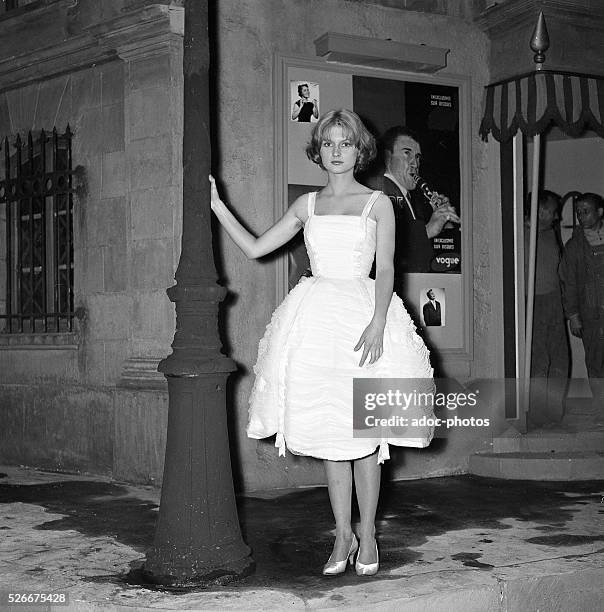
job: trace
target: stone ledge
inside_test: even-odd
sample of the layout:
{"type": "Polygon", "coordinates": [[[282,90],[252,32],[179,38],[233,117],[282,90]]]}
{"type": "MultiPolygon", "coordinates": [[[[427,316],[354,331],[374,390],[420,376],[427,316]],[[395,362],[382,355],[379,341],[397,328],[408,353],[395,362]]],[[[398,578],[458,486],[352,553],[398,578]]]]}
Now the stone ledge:
{"type": "Polygon", "coordinates": [[[37,0],[37,1],[26,4],[22,6],[18,6],[0,15],[0,22],[2,22],[21,17],[33,11],[36,11],[43,7],[56,3],[58,0],[37,0]]]}
{"type": "Polygon", "coordinates": [[[59,332],[57,333],[14,334],[0,334],[0,350],[74,350],[78,350],[79,346],[79,334],[72,332],[59,332]]]}
{"type": "MultiPolygon", "coordinates": [[[[493,37],[500,36],[521,26],[532,25],[537,22],[537,14],[534,0],[509,0],[504,3],[494,3],[481,14],[475,21],[478,27],[493,37]]],[[[544,11],[548,23],[557,21],[578,27],[604,31],[604,7],[587,6],[574,0],[541,0],[538,8],[544,11]]]]}
{"type": "Polygon", "coordinates": [[[124,362],[120,379],[117,384],[117,388],[124,388],[146,390],[156,390],[167,391],[167,381],[164,375],[157,370],[161,357],[131,357],[124,362]]]}
{"type": "Polygon", "coordinates": [[[594,451],[576,452],[522,452],[500,453],[479,452],[469,456],[469,473],[479,476],[512,480],[564,481],[599,480],[604,472],[604,453],[594,451]]]}
{"type": "Polygon", "coordinates": [[[604,448],[604,430],[582,431],[571,431],[541,430],[523,435],[511,436],[504,435],[493,438],[493,453],[512,453],[516,452],[539,453],[551,453],[574,452],[579,450],[583,452],[592,451],[598,451],[604,448]]]}
{"type": "MultiPolygon", "coordinates": [[[[72,26],[67,11],[72,1],[63,0],[55,3],[36,5],[21,19],[27,19],[28,30],[35,31],[37,26],[48,21],[48,11],[62,9],[57,15],[59,22],[46,39],[46,46],[33,48],[19,55],[10,54],[0,61],[0,91],[15,89],[26,84],[110,61],[168,51],[173,48],[182,37],[184,25],[184,11],[182,7],[153,4],[140,7],[117,18],[98,24],[77,28],[81,34],[58,37],[62,27],[69,33],[72,26]]],[[[16,23],[23,27],[18,15],[10,22],[0,23],[0,38],[11,32],[10,25],[16,23]]]]}

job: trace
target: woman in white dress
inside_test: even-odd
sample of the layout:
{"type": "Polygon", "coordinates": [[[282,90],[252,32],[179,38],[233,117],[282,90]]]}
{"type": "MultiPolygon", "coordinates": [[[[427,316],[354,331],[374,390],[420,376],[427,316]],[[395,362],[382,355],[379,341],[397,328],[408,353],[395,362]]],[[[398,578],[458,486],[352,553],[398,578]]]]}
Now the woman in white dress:
{"type": "Polygon", "coordinates": [[[249,437],[262,438],[275,434],[280,455],[290,452],[324,459],[330,500],[336,523],[336,537],[332,553],[322,571],[327,575],[343,573],[356,554],[356,574],[371,575],[378,571],[378,551],[375,536],[375,518],[380,486],[380,465],[388,456],[388,443],[419,447],[428,446],[433,429],[417,430],[414,438],[353,437],[352,380],[356,377],[408,377],[432,379],[428,353],[400,299],[393,295],[394,214],[390,200],[380,192],[373,192],[356,181],[354,174],[365,167],[375,156],[375,141],[354,112],[344,109],[325,113],[314,127],[307,151],[308,158],[327,172],[327,185],[318,192],[299,197],[279,221],[257,238],[242,227],[219,197],[214,180],[211,176],[211,208],[229,235],[249,258],[259,258],[279,248],[303,228],[314,277],[304,277],[276,310],[259,347],[255,382],[250,401],[249,437]],[[356,536],[351,526],[351,503],[353,475],[360,516],[356,536]],[[368,279],[375,255],[376,279],[368,279]]]}

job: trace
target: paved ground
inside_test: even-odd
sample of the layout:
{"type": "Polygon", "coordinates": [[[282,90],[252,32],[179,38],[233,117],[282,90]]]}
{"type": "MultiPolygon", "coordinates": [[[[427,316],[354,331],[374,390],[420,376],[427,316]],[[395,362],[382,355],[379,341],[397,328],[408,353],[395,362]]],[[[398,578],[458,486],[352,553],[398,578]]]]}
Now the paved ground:
{"type": "Polygon", "coordinates": [[[491,612],[598,611],[604,609],[604,480],[579,483],[510,482],[464,476],[391,483],[383,488],[378,528],[382,565],[377,577],[360,579],[352,571],[338,578],[321,577],[320,566],[328,558],[333,535],[326,488],[312,488],[241,498],[239,511],[246,542],[253,548],[257,573],[235,585],[193,592],[168,592],[128,583],[124,575],[140,566],[153,537],[159,491],[150,488],[133,487],[97,478],[61,475],[20,468],[0,468],[0,591],[5,589],[0,609],[27,610],[22,606],[6,607],[6,591],[68,591],[70,605],[55,610],[94,610],[327,609],[491,612]]]}

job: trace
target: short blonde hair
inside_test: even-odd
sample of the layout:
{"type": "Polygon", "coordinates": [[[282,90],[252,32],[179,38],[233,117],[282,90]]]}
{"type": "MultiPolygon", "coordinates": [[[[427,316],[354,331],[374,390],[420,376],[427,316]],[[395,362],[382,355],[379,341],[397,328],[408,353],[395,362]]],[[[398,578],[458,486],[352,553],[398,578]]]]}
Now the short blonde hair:
{"type": "Polygon", "coordinates": [[[309,143],[306,148],[306,153],[309,159],[325,170],[321,162],[320,152],[322,143],[331,129],[336,126],[341,127],[346,135],[353,143],[358,150],[358,154],[354,171],[358,172],[366,168],[376,155],[377,150],[374,136],[366,128],[357,114],[347,109],[331,110],[324,114],[314,126],[309,143]]]}

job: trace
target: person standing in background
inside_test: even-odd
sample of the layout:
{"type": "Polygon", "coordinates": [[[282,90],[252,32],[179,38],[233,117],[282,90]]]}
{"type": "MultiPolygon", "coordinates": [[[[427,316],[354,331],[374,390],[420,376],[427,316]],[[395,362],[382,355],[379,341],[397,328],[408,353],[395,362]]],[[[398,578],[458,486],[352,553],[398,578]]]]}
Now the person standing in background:
{"type": "Polygon", "coordinates": [[[575,210],[579,224],[575,229],[571,238],[566,244],[559,271],[561,281],[564,312],[570,323],[570,330],[573,335],[582,339],[585,351],[585,361],[593,398],[593,408],[601,422],[604,415],[604,220],[604,200],[600,195],[593,193],[585,193],[577,197],[575,210]]]}
{"type": "MultiPolygon", "coordinates": [[[[558,271],[562,249],[558,229],[561,203],[560,196],[549,190],[540,190],[538,196],[538,221],[533,328],[531,359],[531,395],[529,413],[529,424],[534,427],[559,423],[563,417],[565,404],[565,392],[568,384],[569,368],[569,347],[563,308],[560,282],[558,271]]],[[[525,261],[525,278],[528,278],[528,265],[530,226],[528,210],[525,219],[524,247],[525,261]]]]}

